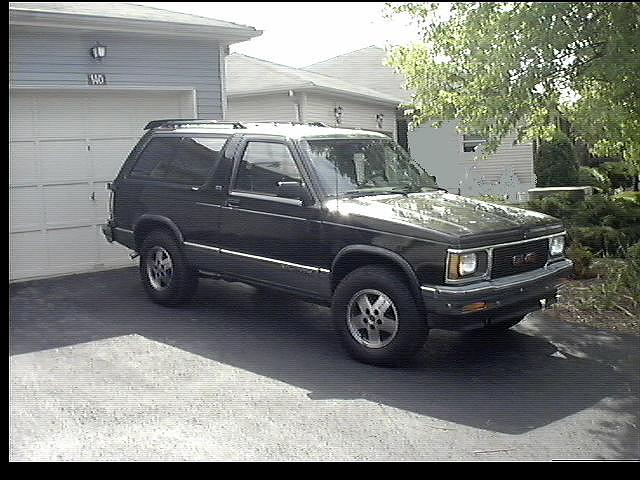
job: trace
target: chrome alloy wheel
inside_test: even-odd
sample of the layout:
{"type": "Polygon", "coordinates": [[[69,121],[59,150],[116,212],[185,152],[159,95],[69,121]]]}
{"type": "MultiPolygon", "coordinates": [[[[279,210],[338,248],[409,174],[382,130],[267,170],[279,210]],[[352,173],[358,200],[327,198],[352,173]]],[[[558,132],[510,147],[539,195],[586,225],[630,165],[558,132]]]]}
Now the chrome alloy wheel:
{"type": "Polygon", "coordinates": [[[398,312],[391,299],[385,294],[377,290],[365,289],[354,294],[349,302],[347,310],[347,322],[350,333],[359,343],[369,348],[375,349],[384,347],[390,343],[396,335],[398,330],[398,312]]]}
{"type": "Polygon", "coordinates": [[[148,278],[150,283],[155,290],[160,291],[165,290],[171,282],[174,273],[172,260],[168,252],[163,248],[159,246],[154,246],[148,252],[146,261],[148,278]]]}

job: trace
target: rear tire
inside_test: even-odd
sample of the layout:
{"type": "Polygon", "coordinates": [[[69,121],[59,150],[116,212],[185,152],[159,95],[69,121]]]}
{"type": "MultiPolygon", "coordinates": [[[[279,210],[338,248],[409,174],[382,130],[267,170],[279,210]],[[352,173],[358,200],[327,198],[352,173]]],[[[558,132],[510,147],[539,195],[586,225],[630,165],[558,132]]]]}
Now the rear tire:
{"type": "Polygon", "coordinates": [[[335,289],[332,305],[334,327],[344,347],[352,357],[361,362],[375,365],[390,366],[398,366],[408,363],[425,343],[428,335],[428,328],[426,320],[420,311],[404,277],[392,269],[384,266],[372,265],[359,268],[348,274],[335,289]]]}
{"type": "Polygon", "coordinates": [[[189,264],[178,243],[172,235],[162,230],[155,230],[145,237],[140,250],[140,264],[139,271],[142,282],[148,295],[154,302],[166,306],[176,306],[187,302],[195,293],[198,283],[198,278],[195,271],[189,264]]]}

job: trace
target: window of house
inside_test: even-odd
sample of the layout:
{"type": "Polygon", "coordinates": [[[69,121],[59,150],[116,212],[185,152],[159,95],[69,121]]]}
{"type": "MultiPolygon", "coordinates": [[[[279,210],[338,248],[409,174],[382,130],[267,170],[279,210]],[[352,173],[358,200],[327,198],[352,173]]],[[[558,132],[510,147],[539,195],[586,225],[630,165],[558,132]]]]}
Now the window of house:
{"type": "Polygon", "coordinates": [[[301,177],[292,155],[287,146],[279,143],[253,141],[248,143],[238,166],[234,188],[240,190],[255,193],[271,195],[277,195],[279,181],[300,181],[301,177]]]}
{"type": "Polygon", "coordinates": [[[474,152],[478,151],[478,147],[487,142],[483,136],[475,134],[463,134],[463,152],[474,152]]]}

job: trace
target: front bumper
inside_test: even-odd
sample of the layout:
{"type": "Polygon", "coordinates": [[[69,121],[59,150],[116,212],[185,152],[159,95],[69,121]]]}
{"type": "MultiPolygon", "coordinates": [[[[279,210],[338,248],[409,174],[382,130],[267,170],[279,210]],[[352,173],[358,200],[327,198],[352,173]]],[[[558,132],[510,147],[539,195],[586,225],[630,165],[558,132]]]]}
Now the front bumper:
{"type": "Polygon", "coordinates": [[[476,328],[522,316],[541,308],[540,300],[545,300],[546,306],[555,302],[558,288],[563,282],[562,278],[571,271],[573,264],[571,260],[562,259],[537,270],[516,275],[460,286],[435,286],[425,285],[421,287],[422,296],[430,327],[451,330],[464,330],[476,328]]]}

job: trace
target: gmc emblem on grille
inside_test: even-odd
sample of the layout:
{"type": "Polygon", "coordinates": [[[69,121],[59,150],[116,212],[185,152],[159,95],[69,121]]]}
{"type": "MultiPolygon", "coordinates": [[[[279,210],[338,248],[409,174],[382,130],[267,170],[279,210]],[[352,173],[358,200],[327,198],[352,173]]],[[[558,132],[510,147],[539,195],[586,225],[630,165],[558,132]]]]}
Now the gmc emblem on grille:
{"type": "Polygon", "coordinates": [[[537,259],[536,253],[531,252],[531,253],[516,255],[512,257],[512,262],[514,266],[518,266],[529,265],[535,263],[537,259]]]}

